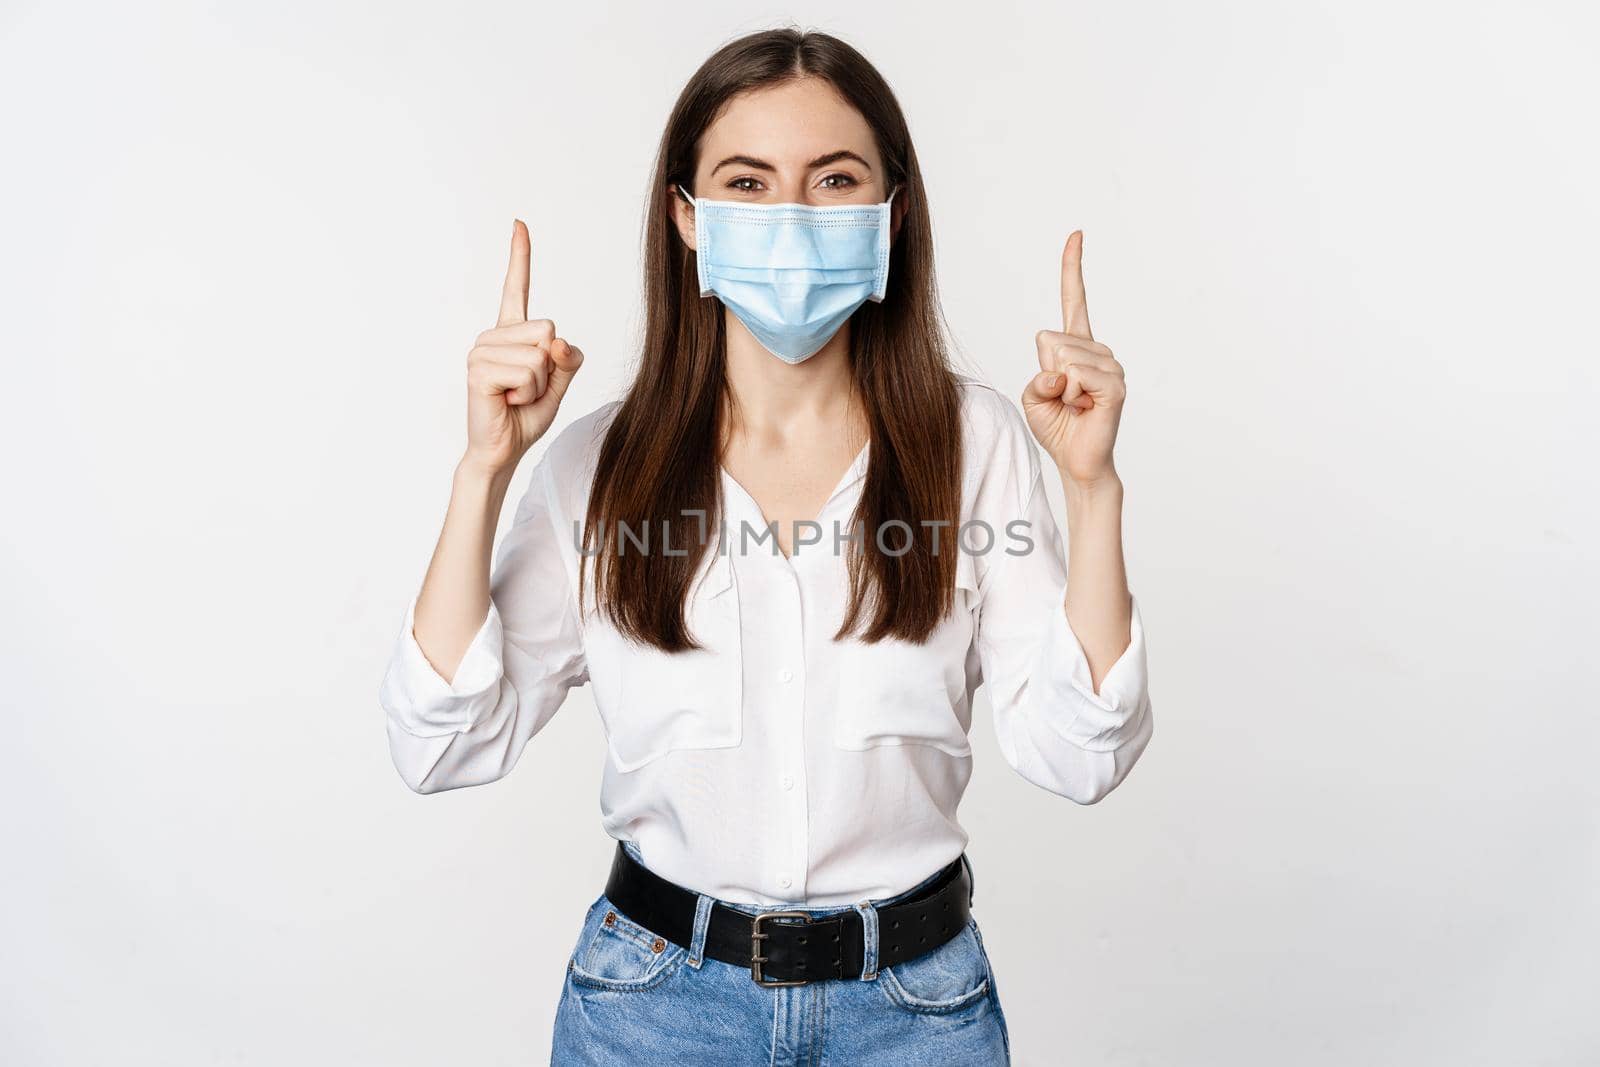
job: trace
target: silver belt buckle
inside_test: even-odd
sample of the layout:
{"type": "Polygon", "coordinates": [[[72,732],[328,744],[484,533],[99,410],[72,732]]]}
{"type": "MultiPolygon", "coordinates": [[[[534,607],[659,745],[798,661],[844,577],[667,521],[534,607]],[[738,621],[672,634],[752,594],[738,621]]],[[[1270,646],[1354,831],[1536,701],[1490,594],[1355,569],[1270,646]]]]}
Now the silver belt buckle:
{"type": "Polygon", "coordinates": [[[806,911],[788,910],[763,912],[752,917],[751,968],[752,979],[759,985],[766,987],[775,987],[798,986],[808,984],[811,979],[785,980],[768,979],[763,976],[762,965],[769,959],[761,954],[761,942],[771,935],[762,932],[761,924],[764,920],[776,918],[797,918],[808,924],[812,918],[806,911]]]}

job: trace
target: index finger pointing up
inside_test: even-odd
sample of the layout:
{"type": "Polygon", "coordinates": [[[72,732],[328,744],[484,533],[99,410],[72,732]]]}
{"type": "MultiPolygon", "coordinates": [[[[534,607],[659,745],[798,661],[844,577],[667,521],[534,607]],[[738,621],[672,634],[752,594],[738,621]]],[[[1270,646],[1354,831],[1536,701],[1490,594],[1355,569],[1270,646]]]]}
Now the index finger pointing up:
{"type": "Polygon", "coordinates": [[[530,282],[530,262],[531,244],[525,225],[519,218],[514,221],[510,258],[504,284],[502,299],[497,326],[504,326],[526,322],[530,282]]]}
{"type": "Polygon", "coordinates": [[[1083,235],[1081,230],[1076,230],[1069,236],[1063,252],[1061,268],[1061,297],[1064,333],[1092,340],[1086,301],[1086,295],[1081,265],[1083,235]]]}

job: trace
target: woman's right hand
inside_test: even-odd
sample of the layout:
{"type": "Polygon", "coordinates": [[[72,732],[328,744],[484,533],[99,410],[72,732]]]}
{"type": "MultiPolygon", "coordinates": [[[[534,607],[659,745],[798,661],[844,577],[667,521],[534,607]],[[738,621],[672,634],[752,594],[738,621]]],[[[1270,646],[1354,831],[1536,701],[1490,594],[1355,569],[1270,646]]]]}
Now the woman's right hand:
{"type": "Polygon", "coordinates": [[[528,449],[550,428],[562,399],[583,358],[581,350],[556,336],[554,323],[547,319],[528,321],[531,246],[525,223],[514,219],[511,251],[497,326],[480,334],[468,355],[468,447],[464,462],[493,475],[508,475],[528,449]]]}

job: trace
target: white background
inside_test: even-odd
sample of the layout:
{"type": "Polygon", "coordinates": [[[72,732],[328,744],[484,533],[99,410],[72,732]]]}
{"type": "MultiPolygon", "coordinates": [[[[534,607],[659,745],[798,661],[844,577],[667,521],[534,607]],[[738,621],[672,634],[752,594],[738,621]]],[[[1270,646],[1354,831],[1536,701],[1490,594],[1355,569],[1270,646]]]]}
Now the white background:
{"type": "Polygon", "coordinates": [[[1131,581],[1149,631],[1156,738],[1131,777],[1099,806],[1080,807],[1027,785],[1000,760],[984,703],[975,724],[976,773],[964,807],[982,922],[1021,1064],[1574,1065],[1600,1059],[1600,792],[1593,607],[1597,584],[1595,11],[1586,4],[815,4],[787,9],[697,1],[652,5],[307,3],[0,6],[0,294],[4,751],[0,1059],[11,1064],[543,1063],[566,954],[612,854],[596,808],[603,744],[587,689],[578,692],[500,784],[424,797],[408,792],[390,765],[375,691],[392,641],[431,550],[463,439],[462,367],[473,336],[492,324],[514,215],[533,233],[533,307],[589,353],[562,423],[618,394],[637,338],[641,206],[668,106],[697,65],[725,38],[792,19],[845,36],[881,67],[907,111],[930,191],[944,308],[965,362],[1015,397],[1034,366],[1033,331],[1059,325],[1057,255],[1069,230],[1084,227],[1092,326],[1127,366],[1131,394],[1119,447],[1131,581]]]}

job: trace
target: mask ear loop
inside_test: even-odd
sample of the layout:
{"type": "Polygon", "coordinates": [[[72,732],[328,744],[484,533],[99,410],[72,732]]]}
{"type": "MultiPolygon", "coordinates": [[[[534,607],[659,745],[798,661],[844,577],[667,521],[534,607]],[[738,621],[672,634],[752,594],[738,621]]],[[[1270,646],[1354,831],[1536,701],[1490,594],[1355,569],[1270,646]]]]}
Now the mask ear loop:
{"type": "Polygon", "coordinates": [[[695,203],[694,198],[685,191],[680,183],[674,182],[674,188],[680,197],[686,201],[692,210],[695,210],[695,203]]]}

